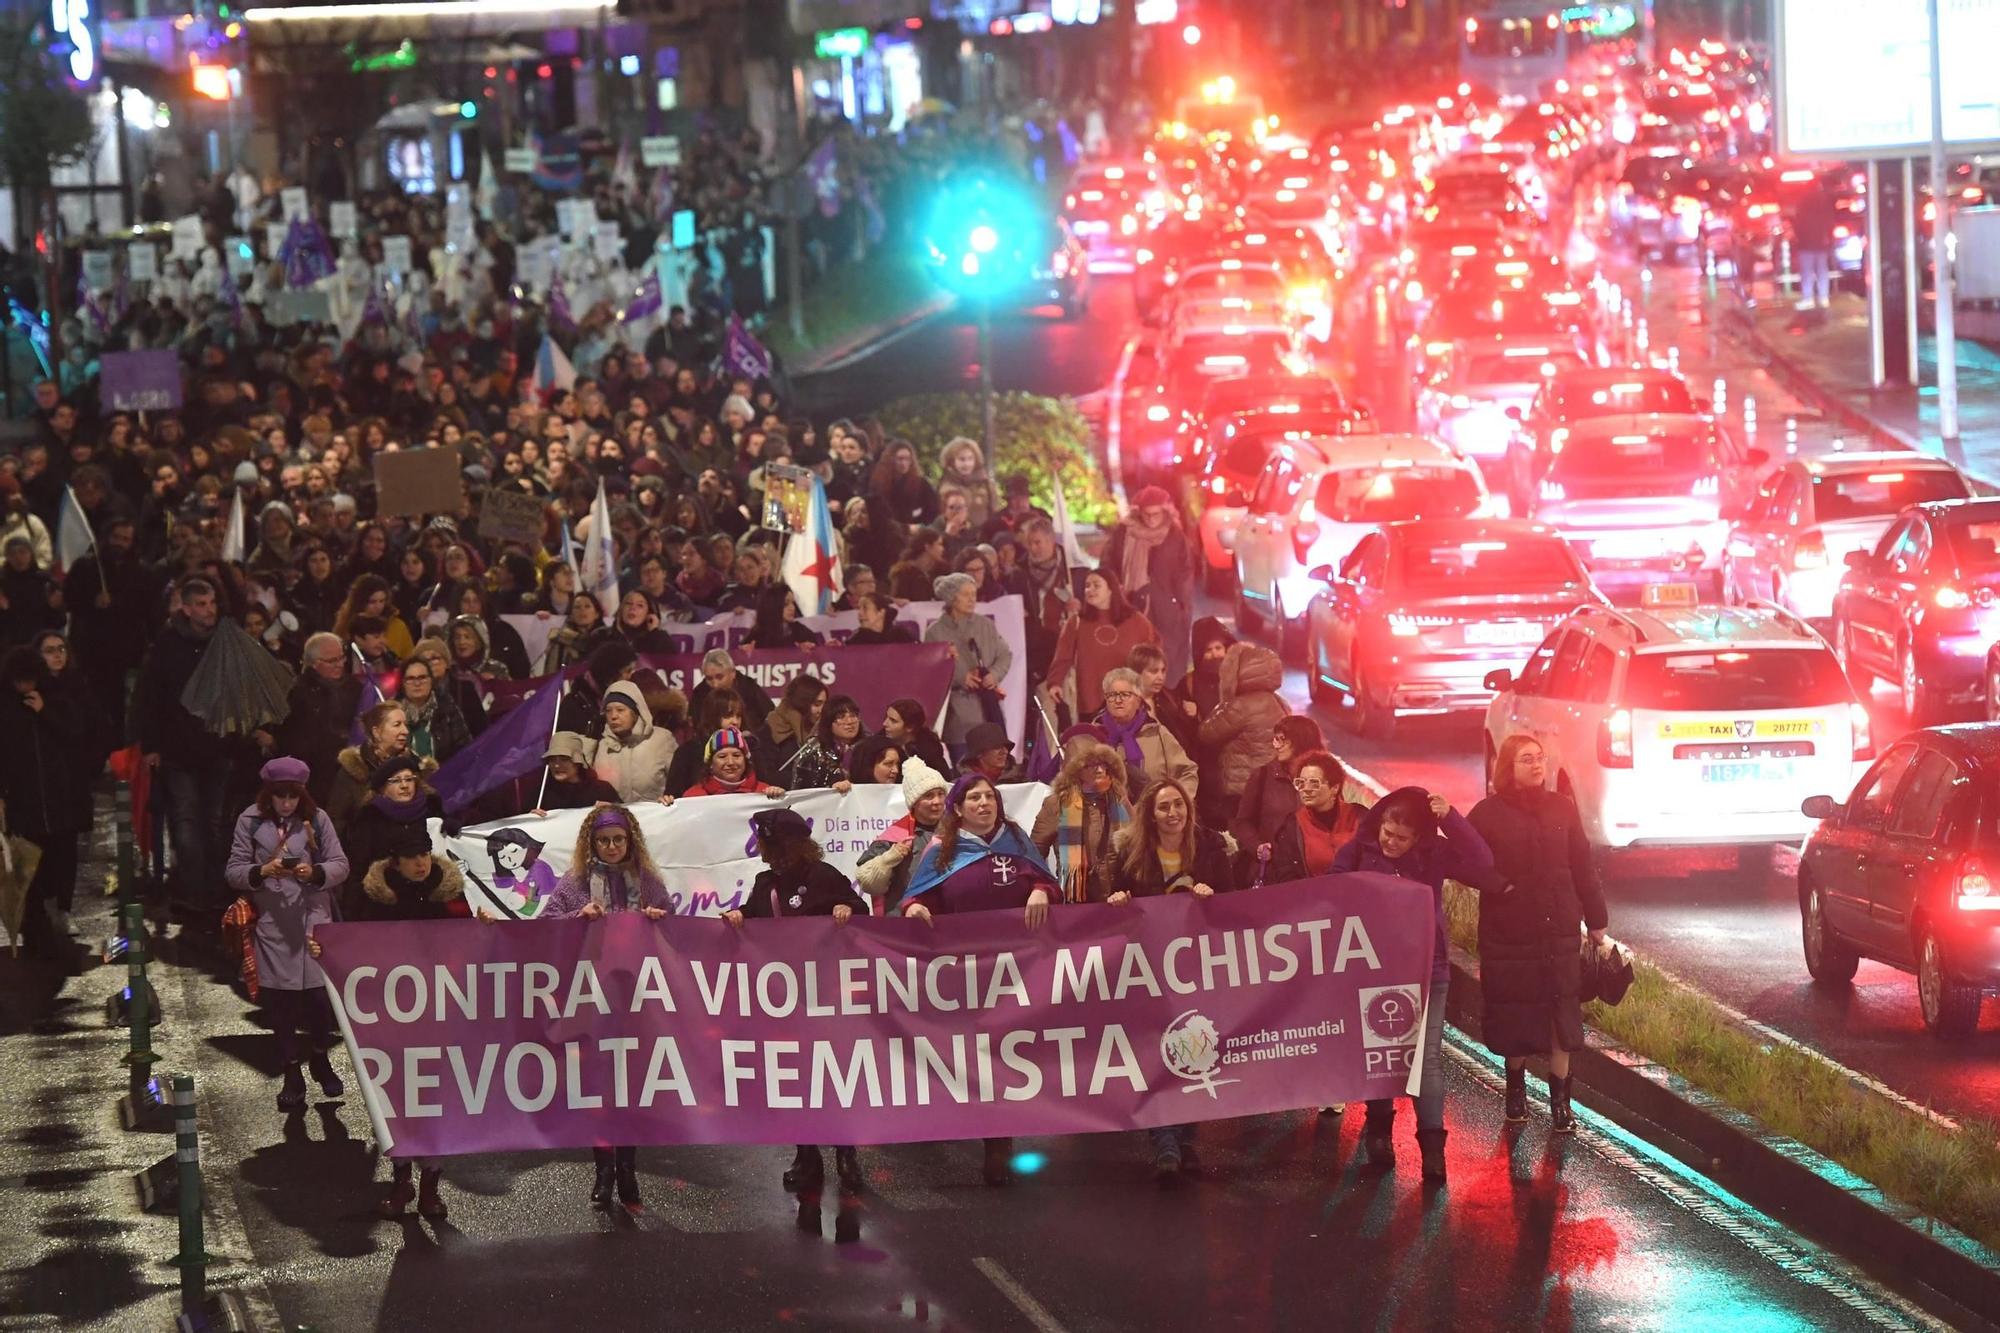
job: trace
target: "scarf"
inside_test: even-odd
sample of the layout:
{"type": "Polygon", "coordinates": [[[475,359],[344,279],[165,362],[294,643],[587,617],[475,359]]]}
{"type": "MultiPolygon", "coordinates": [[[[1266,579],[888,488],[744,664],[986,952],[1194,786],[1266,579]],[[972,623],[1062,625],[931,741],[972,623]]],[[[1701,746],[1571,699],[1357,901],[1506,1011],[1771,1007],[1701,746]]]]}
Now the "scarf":
{"type": "Polygon", "coordinates": [[[1139,736],[1144,727],[1153,720],[1145,710],[1141,708],[1128,723],[1120,724],[1107,710],[1098,716],[1097,723],[1105,729],[1107,742],[1121,750],[1128,767],[1134,772],[1142,772],[1144,768],[1144,756],[1139,744],[1139,736]]]}
{"type": "Polygon", "coordinates": [[[757,782],[754,770],[746,770],[745,777],[734,783],[727,782],[712,773],[701,782],[689,790],[688,795],[738,794],[754,790],[757,782]]]}
{"type": "Polygon", "coordinates": [[[1107,794],[1086,794],[1077,789],[1059,807],[1055,842],[1053,848],[1055,873],[1065,902],[1076,903],[1090,901],[1089,882],[1099,854],[1109,855],[1115,831],[1130,823],[1129,807],[1107,794]]]}
{"type": "Polygon", "coordinates": [[[1125,542],[1120,575],[1123,588],[1128,597],[1137,594],[1148,586],[1150,579],[1150,560],[1153,552],[1158,549],[1174,529],[1174,524],[1168,523],[1155,530],[1137,522],[1129,522],[1124,527],[1125,542]]]}
{"type": "Polygon", "coordinates": [[[609,865],[593,859],[588,872],[589,878],[590,899],[604,907],[608,911],[634,911],[640,904],[633,876],[626,874],[623,868],[609,865]]]}
{"type": "Polygon", "coordinates": [[[1031,557],[1024,559],[1022,566],[1034,591],[1044,594],[1051,593],[1060,582],[1067,582],[1067,571],[1065,557],[1059,545],[1047,562],[1037,562],[1031,557]]]}
{"type": "Polygon", "coordinates": [[[1296,816],[1301,836],[1304,864],[1315,875],[1328,873],[1338,850],[1353,838],[1360,822],[1357,808],[1349,802],[1339,801],[1331,812],[1323,815],[1301,804],[1296,816]]]}
{"type": "Polygon", "coordinates": [[[428,795],[420,782],[417,794],[407,801],[396,801],[381,794],[371,797],[369,805],[386,817],[400,823],[411,823],[423,820],[427,817],[428,795]]]}
{"type": "Polygon", "coordinates": [[[1052,880],[1044,860],[1015,824],[1003,821],[988,840],[961,828],[949,862],[940,854],[941,846],[935,839],[923,853],[904,895],[904,903],[923,894],[941,891],[929,905],[934,909],[948,912],[1019,906],[1033,889],[1052,880]]]}

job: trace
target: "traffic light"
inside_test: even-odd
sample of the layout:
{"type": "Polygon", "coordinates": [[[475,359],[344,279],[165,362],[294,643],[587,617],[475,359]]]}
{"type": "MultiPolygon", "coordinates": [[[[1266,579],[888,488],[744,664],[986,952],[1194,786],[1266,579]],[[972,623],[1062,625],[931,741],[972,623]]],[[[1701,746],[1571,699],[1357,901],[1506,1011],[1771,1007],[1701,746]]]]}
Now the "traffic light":
{"type": "Polygon", "coordinates": [[[979,174],[948,182],[934,209],[925,242],[940,282],[964,295],[998,295],[1028,279],[1046,230],[1026,192],[1017,186],[979,174]]]}

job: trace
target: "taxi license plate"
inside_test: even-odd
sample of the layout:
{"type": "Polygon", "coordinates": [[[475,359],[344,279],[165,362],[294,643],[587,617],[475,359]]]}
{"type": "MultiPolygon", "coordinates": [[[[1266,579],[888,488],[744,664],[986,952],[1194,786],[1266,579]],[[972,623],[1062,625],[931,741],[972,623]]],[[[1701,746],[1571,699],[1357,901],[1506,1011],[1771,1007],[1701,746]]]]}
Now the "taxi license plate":
{"type": "Polygon", "coordinates": [[[1792,764],[1786,760],[1749,760],[1703,763],[1701,770],[1701,782],[1710,785],[1727,785],[1788,780],[1792,775],[1792,764]]]}
{"type": "Polygon", "coordinates": [[[1544,627],[1536,621],[1491,623],[1469,623],[1464,626],[1465,641],[1470,644],[1491,645],[1516,645],[1526,643],[1539,643],[1545,634],[1544,627]]]}

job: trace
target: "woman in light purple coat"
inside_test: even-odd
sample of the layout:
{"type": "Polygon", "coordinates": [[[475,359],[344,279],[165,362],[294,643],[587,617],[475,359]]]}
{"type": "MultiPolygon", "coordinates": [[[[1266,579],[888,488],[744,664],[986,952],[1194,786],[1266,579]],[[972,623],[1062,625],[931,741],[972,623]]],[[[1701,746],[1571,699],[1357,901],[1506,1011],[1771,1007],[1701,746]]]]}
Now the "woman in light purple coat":
{"type": "Polygon", "coordinates": [[[316,806],[306,789],[309,767],[294,757],[270,759],[259,772],[262,783],[256,803],[239,814],[224,875],[229,887],[250,900],[257,914],[252,937],[261,996],[277,1040],[284,1081],[276,1100],[281,1111],[297,1111],[304,1107],[306,1088],[300,1065],[298,1029],[305,1028],[308,1048],[306,1062],[324,1097],[342,1097],[345,1088],[329,1060],[333,1021],[312,933],[315,927],[335,919],[333,890],[346,880],[349,867],[330,818],[316,806]]]}

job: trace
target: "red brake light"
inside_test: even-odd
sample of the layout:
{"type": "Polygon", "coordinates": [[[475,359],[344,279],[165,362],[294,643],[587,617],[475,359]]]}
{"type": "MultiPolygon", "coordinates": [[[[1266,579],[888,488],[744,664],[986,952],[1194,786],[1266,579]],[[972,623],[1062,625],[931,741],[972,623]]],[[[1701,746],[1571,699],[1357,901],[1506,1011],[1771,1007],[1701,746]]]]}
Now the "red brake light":
{"type": "Polygon", "coordinates": [[[1968,855],[1960,861],[1955,884],[1955,901],[1960,911],[2000,911],[2000,893],[1996,892],[1990,875],[1982,859],[1968,855]]]}
{"type": "Polygon", "coordinates": [[[1293,530],[1293,538],[1296,556],[1301,562],[1305,561],[1321,535],[1320,525],[1316,522],[1303,522],[1296,525],[1293,530]]]}
{"type": "Polygon", "coordinates": [[[1631,768],[1633,762],[1631,713],[1627,710],[1619,709],[1608,714],[1599,724],[1597,743],[1598,761],[1604,768],[1631,768]]]}
{"type": "Polygon", "coordinates": [[[1970,605],[1971,599],[1965,592],[1951,585],[1943,585],[1938,588],[1934,595],[1935,604],[1941,609],[1949,610],[1960,609],[1970,605]]]}

